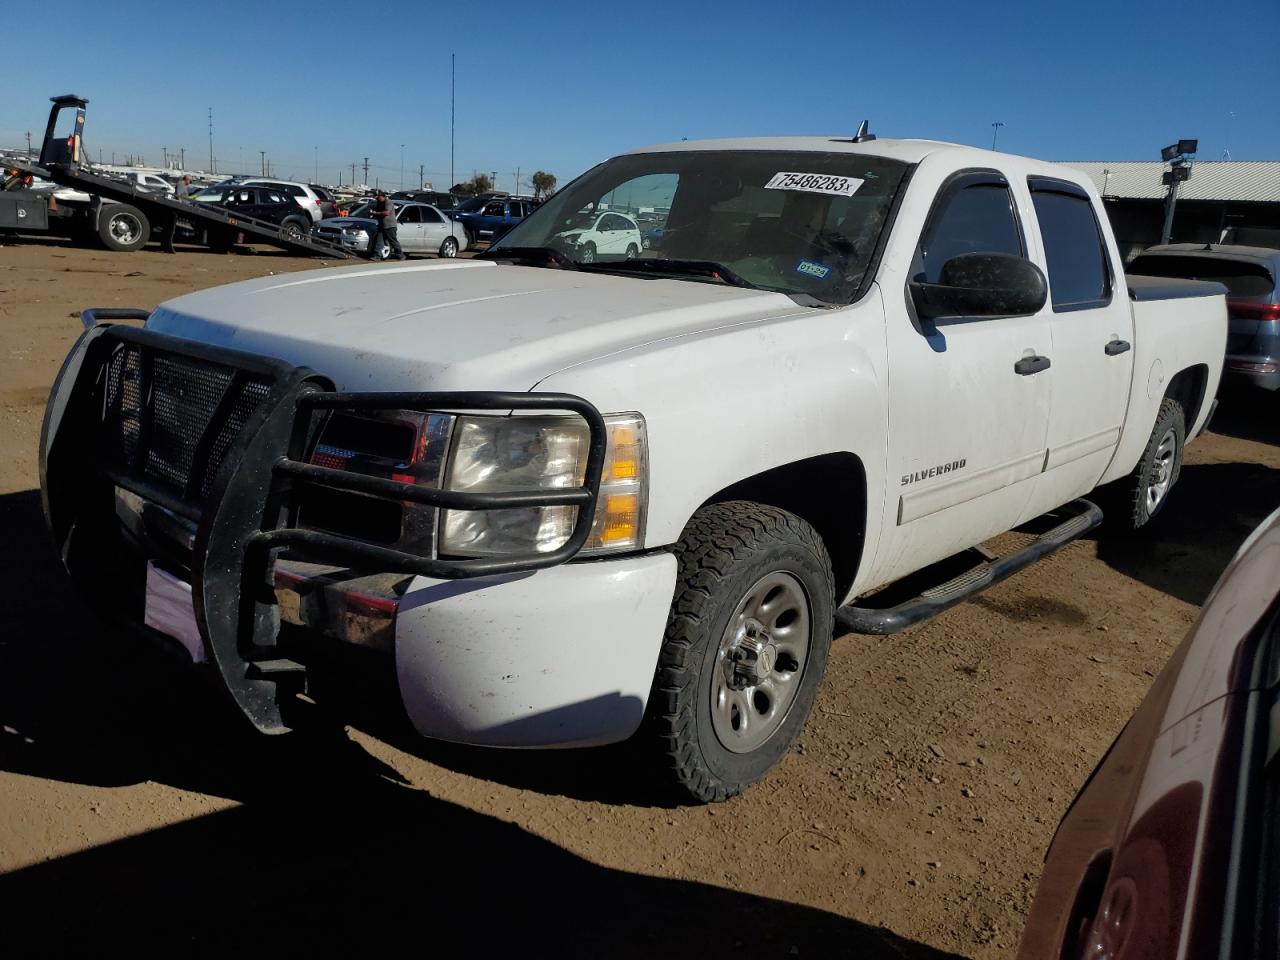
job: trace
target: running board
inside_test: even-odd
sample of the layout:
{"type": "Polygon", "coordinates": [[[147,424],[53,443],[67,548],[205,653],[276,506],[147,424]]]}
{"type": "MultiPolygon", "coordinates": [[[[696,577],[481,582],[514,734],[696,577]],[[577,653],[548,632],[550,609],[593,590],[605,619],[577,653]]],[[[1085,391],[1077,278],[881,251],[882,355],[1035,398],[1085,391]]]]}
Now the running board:
{"type": "Polygon", "coordinates": [[[855,632],[879,635],[892,634],[924,621],[969,598],[1056,551],[1099,525],[1103,518],[1102,510],[1090,501],[1079,499],[1059,509],[1073,514],[1068,519],[1039,536],[1020,550],[1006,556],[988,558],[985,562],[935,587],[923,590],[918,596],[892,607],[880,609],[870,607],[846,606],[836,610],[836,621],[855,632]]]}

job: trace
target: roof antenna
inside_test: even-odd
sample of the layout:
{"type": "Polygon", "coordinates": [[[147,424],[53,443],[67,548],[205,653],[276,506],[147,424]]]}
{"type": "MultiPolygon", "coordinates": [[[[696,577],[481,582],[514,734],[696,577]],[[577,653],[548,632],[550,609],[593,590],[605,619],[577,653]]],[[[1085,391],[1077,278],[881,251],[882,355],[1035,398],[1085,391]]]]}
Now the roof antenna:
{"type": "Polygon", "coordinates": [[[859,126],[857,131],[851,142],[858,143],[873,141],[877,139],[875,135],[868,132],[868,121],[864,119],[859,126]]]}

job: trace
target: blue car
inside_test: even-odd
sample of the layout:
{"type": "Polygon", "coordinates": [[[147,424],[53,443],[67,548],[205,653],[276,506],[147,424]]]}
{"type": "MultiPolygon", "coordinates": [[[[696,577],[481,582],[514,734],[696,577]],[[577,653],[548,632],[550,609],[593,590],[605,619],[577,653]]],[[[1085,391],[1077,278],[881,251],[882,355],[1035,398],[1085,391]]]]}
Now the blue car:
{"type": "Polygon", "coordinates": [[[485,199],[475,198],[465,201],[456,208],[448,212],[452,219],[463,224],[467,233],[467,249],[479,242],[491,242],[501,237],[536,208],[536,204],[530,201],[499,197],[485,199]]]}

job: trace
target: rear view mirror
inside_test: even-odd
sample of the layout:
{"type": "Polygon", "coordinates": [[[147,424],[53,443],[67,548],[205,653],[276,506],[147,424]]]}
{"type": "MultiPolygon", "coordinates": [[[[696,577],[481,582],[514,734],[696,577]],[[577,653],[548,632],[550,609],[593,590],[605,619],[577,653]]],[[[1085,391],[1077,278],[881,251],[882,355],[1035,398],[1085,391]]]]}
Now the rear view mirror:
{"type": "Polygon", "coordinates": [[[1024,258],[1006,254],[975,252],[955,256],[944,263],[937,284],[911,280],[909,287],[918,317],[929,320],[951,317],[997,317],[1035,314],[1044,306],[1047,298],[1047,285],[1044,275],[1036,265],[1024,258]]]}

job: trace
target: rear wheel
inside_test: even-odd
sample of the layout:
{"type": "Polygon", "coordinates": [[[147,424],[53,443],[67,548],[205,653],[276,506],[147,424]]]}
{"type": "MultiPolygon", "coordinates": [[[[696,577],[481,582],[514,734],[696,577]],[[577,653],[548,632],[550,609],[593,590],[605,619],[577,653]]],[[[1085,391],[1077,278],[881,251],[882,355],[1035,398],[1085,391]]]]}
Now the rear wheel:
{"type": "Polygon", "coordinates": [[[99,217],[99,238],[106,248],[115,251],[132,251],[142,248],[149,238],[150,227],[146,216],[139,209],[127,204],[112,204],[102,208],[99,217]]]}
{"type": "Polygon", "coordinates": [[[627,246],[625,255],[628,260],[636,258],[639,254],[639,250],[634,243],[627,246]]]}
{"type": "Polygon", "coordinates": [[[833,629],[834,593],[830,561],[822,539],[807,522],[781,509],[737,500],[705,507],[693,516],[677,544],[678,578],[650,705],[650,722],[677,783],[686,796],[700,802],[727,800],[764,776],[784,755],[803,728],[824,672],[833,629]]]}
{"type": "Polygon", "coordinates": [[[458,253],[458,244],[455,238],[451,237],[446,238],[440,247],[439,254],[440,258],[455,258],[458,253]]]}
{"type": "Polygon", "coordinates": [[[1185,439],[1185,421],[1183,409],[1177,401],[1167,398],[1162,401],[1155,424],[1138,464],[1129,476],[1110,485],[1103,493],[1104,511],[1109,519],[1113,530],[1133,532],[1145,527],[1163,510],[1181,469],[1185,439]]]}

